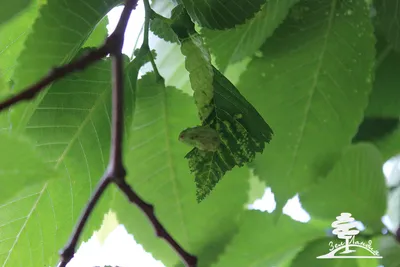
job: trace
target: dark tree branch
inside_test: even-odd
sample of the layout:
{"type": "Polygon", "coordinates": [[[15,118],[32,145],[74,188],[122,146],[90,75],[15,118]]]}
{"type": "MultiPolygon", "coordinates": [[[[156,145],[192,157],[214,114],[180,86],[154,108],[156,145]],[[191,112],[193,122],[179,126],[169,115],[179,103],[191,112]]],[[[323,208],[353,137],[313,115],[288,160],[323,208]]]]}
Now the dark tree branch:
{"type": "MultiPolygon", "coordinates": [[[[78,59],[68,64],[54,68],[51,72],[36,83],[17,94],[0,103],[0,112],[22,101],[32,99],[49,85],[54,82],[76,71],[84,69],[95,62],[100,60],[110,54],[112,58],[112,74],[113,80],[112,87],[112,119],[110,159],[107,170],[99,182],[94,192],[82,213],[75,227],[67,244],[60,254],[61,259],[59,267],[65,267],[73,257],[80,237],[89,218],[98,201],[104,192],[111,183],[115,183],[131,202],[139,207],[147,216],[155,229],[157,236],[164,238],[181,257],[188,267],[197,267],[197,258],[186,251],[177,243],[160,222],[155,215],[153,206],[147,203],[140,198],[125,181],[126,172],[123,163],[123,153],[122,149],[123,139],[124,116],[123,111],[123,87],[124,81],[122,48],[124,40],[124,36],[129,18],[132,10],[136,7],[138,0],[126,0],[125,5],[115,31],[107,38],[103,45],[78,59]]],[[[146,37],[141,48],[142,51],[146,50],[150,53],[147,36],[151,9],[148,1],[144,0],[146,9],[147,32],[146,37]]],[[[158,72],[151,54],[150,56],[155,72],[161,77],[158,72]]]]}
{"type": "Polygon", "coordinates": [[[54,68],[49,74],[36,83],[30,86],[19,93],[0,103],[0,112],[7,108],[20,102],[25,100],[29,100],[33,99],[36,95],[42,91],[49,85],[55,81],[60,79],[78,70],[82,70],[93,63],[100,60],[106,56],[109,52],[109,47],[110,43],[108,38],[106,42],[102,47],[95,50],[90,51],[89,53],[82,57],[70,63],[63,66],[54,68]]]}
{"type": "Polygon", "coordinates": [[[148,218],[152,223],[158,237],[163,238],[167,241],[180,256],[185,263],[187,267],[197,267],[197,258],[186,251],[178,244],[166,230],[162,224],[159,221],[155,215],[154,211],[154,207],[150,204],[149,204],[142,200],[124,180],[120,180],[117,184],[119,188],[133,204],[135,204],[145,213],[148,218]]]}
{"type": "Polygon", "coordinates": [[[103,177],[99,182],[96,189],[89,202],[86,206],[77,224],[67,245],[60,254],[62,259],[58,267],[65,267],[74,255],[78,241],[87,222],[90,215],[101,196],[110,183],[115,181],[124,180],[126,173],[122,162],[123,122],[124,117],[123,110],[123,65],[122,48],[124,41],[124,36],[126,28],[131,12],[136,5],[138,0],[127,0],[119,21],[115,30],[106,40],[105,47],[109,49],[107,51],[112,57],[112,77],[113,81],[112,86],[112,120],[111,139],[110,158],[108,167],[103,177]]]}
{"type": "Polygon", "coordinates": [[[106,40],[104,44],[100,47],[91,51],[84,56],[68,64],[53,69],[44,77],[36,83],[32,85],[13,96],[0,103],[0,112],[5,109],[19,102],[32,99],[49,85],[55,81],[60,79],[76,71],[82,70],[95,62],[100,60],[109,54],[113,51],[122,50],[124,35],[131,11],[136,7],[138,0],[127,0],[119,21],[115,30],[106,40]]]}
{"type": "Polygon", "coordinates": [[[65,267],[72,258],[73,258],[79,238],[89,217],[98,201],[105,190],[111,182],[111,178],[109,173],[105,173],[107,174],[101,179],[90,200],[86,206],[84,211],[80,217],[76,226],[67,244],[63,250],[60,254],[61,258],[60,264],[57,266],[61,267],[65,267]]]}

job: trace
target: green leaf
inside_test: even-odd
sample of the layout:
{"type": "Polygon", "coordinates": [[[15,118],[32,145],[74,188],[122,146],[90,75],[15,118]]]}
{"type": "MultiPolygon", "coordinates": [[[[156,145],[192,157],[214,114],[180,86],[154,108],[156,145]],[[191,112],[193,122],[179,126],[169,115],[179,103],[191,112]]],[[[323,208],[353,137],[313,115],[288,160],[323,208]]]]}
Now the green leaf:
{"type": "Polygon", "coordinates": [[[243,217],[238,233],[229,245],[217,264],[212,267],[221,267],[230,266],[234,267],[245,266],[261,267],[268,266],[275,266],[285,262],[287,258],[293,257],[302,247],[307,242],[325,235],[324,229],[308,224],[296,222],[286,216],[282,217],[278,225],[274,221],[274,216],[269,214],[256,211],[247,211],[243,217]]]}
{"type": "Polygon", "coordinates": [[[263,57],[253,59],[241,77],[238,87],[247,99],[253,104],[274,130],[275,137],[266,151],[254,161],[255,173],[271,187],[276,199],[278,208],[282,208],[287,199],[309,186],[318,176],[325,175],[332,166],[332,162],[338,157],[342,149],[349,144],[363,118],[363,112],[367,105],[368,95],[372,88],[371,81],[371,72],[375,58],[373,30],[369,16],[369,10],[364,1],[357,1],[309,0],[300,2],[296,8],[303,11],[301,19],[294,15],[287,19],[262,48],[263,57]]]}
{"type": "MultiPolygon", "coordinates": [[[[15,91],[19,91],[40,79],[46,74],[55,66],[67,63],[74,57],[99,22],[119,1],[115,0],[108,1],[103,4],[99,5],[97,0],[79,1],[48,0],[46,4],[40,9],[40,15],[32,27],[32,31],[26,41],[26,45],[18,60],[18,65],[15,71],[13,78],[15,82],[15,91]]],[[[22,130],[40,99],[27,105],[21,105],[13,109],[13,121],[15,130],[22,130]]]]}
{"type": "Polygon", "coordinates": [[[108,33],[107,26],[109,22],[107,16],[105,16],[97,25],[90,35],[89,37],[84,44],[83,47],[97,47],[103,44],[106,39],[108,35],[108,33]]]}
{"type": "Polygon", "coordinates": [[[164,19],[159,17],[154,17],[150,22],[150,30],[156,35],[162,39],[168,42],[174,43],[178,43],[179,41],[176,35],[172,29],[171,28],[170,24],[164,19]]]}
{"type": "Polygon", "coordinates": [[[245,23],[245,21],[254,17],[255,13],[259,11],[266,0],[231,0],[227,1],[221,0],[179,0],[185,7],[191,18],[202,27],[213,29],[218,29],[222,30],[228,28],[232,28],[237,25],[245,23]]]}
{"type": "MultiPolygon", "coordinates": [[[[165,41],[154,35],[149,34],[149,40],[150,46],[157,51],[157,57],[155,60],[158,69],[160,73],[165,80],[166,85],[175,87],[180,90],[192,96],[193,92],[191,88],[188,73],[185,68],[185,58],[182,54],[180,50],[180,45],[174,43],[170,43],[165,41]]],[[[168,1],[154,1],[152,4],[152,8],[158,13],[166,17],[169,17],[174,6],[168,1]]]]}
{"type": "Polygon", "coordinates": [[[43,1],[35,0],[27,9],[18,16],[14,18],[6,24],[0,27],[0,51],[3,51],[0,54],[0,75],[6,83],[12,78],[13,73],[16,66],[16,62],[23,48],[25,41],[31,30],[31,27],[39,13],[39,9],[43,1]]]}
{"type": "Polygon", "coordinates": [[[7,1],[9,2],[1,4],[2,8],[0,10],[0,26],[9,20],[13,18],[24,10],[28,8],[32,1],[28,0],[14,0],[12,1],[7,1]]]}
{"type": "Polygon", "coordinates": [[[298,0],[269,0],[263,7],[261,11],[256,14],[254,18],[248,21],[244,24],[228,30],[223,31],[217,30],[211,30],[204,28],[201,32],[205,39],[206,44],[210,49],[212,54],[216,56],[216,62],[220,70],[224,70],[231,63],[238,62],[247,56],[251,56],[257,51],[267,38],[271,36],[275,30],[287,15],[289,10],[298,0]]]}
{"type": "MultiPolygon", "coordinates": [[[[227,238],[236,227],[236,219],[242,212],[247,199],[248,182],[249,172],[247,168],[238,169],[232,172],[217,186],[213,194],[199,205],[196,201],[195,194],[195,185],[188,169],[187,164],[183,158],[186,152],[186,146],[178,141],[179,131],[196,122],[196,110],[192,102],[192,98],[171,87],[165,88],[162,83],[157,83],[155,75],[151,73],[142,77],[138,84],[136,111],[131,131],[130,146],[126,161],[128,181],[142,198],[154,206],[156,215],[164,226],[183,248],[197,255],[201,254],[199,266],[210,266],[217,252],[224,248],[214,246],[227,238]],[[210,247],[214,248],[212,252],[208,251],[210,247]]],[[[139,209],[126,201],[125,197],[118,194],[112,208],[117,214],[118,220],[126,226],[129,232],[133,234],[138,242],[157,259],[162,260],[166,266],[174,266],[182,261],[165,241],[155,236],[153,227],[139,209]]]]}
{"type": "Polygon", "coordinates": [[[384,161],[388,160],[392,157],[400,154],[400,127],[397,127],[393,132],[383,138],[379,140],[376,140],[374,143],[380,151],[383,157],[384,161]]]}
{"type": "MultiPolygon", "coordinates": [[[[42,4],[43,1],[34,0],[30,6],[17,16],[0,27],[0,97],[3,101],[9,95],[13,88],[6,83],[12,84],[11,78],[14,72],[17,59],[22,49],[26,38],[30,31],[31,27],[39,12],[39,8],[42,4]]],[[[8,111],[4,111],[0,116],[0,131],[8,130],[12,129],[12,124],[10,118],[10,114],[8,111]]]]}
{"type": "Polygon", "coordinates": [[[377,29],[381,31],[388,41],[393,47],[397,52],[400,52],[400,26],[398,23],[399,18],[400,6],[399,0],[379,0],[374,3],[377,14],[376,23],[377,21],[377,29]]]}
{"type": "Polygon", "coordinates": [[[328,219],[333,219],[342,212],[349,212],[357,219],[370,226],[381,226],[381,218],[384,214],[386,209],[386,202],[387,198],[385,180],[382,169],[383,161],[379,152],[373,145],[364,143],[351,146],[345,150],[340,160],[334,166],[332,170],[325,179],[322,180],[307,192],[300,194],[300,198],[302,205],[310,214],[314,218],[328,219]]]}
{"type": "Polygon", "coordinates": [[[204,46],[203,41],[201,36],[197,34],[193,34],[186,38],[181,40],[181,52],[186,57],[185,62],[185,66],[189,74],[191,86],[194,92],[193,96],[198,109],[199,117],[202,122],[209,116],[213,109],[210,103],[214,97],[213,78],[213,68],[211,64],[211,58],[209,52],[204,46]]]}
{"type": "Polygon", "coordinates": [[[248,195],[249,197],[247,205],[248,204],[252,204],[258,199],[262,198],[265,192],[267,186],[266,186],[264,181],[260,181],[260,179],[252,173],[254,172],[252,171],[249,181],[250,185],[250,189],[248,195]]]}
{"type": "Polygon", "coordinates": [[[26,140],[6,134],[0,134],[0,146],[3,151],[7,151],[7,153],[0,154],[0,181],[1,185],[0,196],[0,203],[6,202],[9,198],[13,196],[22,188],[27,187],[36,183],[41,183],[56,176],[56,171],[42,161],[38,153],[34,149],[31,143],[26,140]]]}
{"type": "Polygon", "coordinates": [[[172,44],[159,39],[151,43],[155,48],[157,52],[157,57],[155,60],[159,71],[163,78],[165,79],[166,85],[175,87],[186,94],[191,95],[193,94],[190,83],[189,75],[185,67],[185,58],[182,54],[180,50],[180,46],[174,43],[172,44]]]}
{"type": "MultiPolygon", "coordinates": [[[[33,140],[41,158],[59,171],[60,178],[56,180],[50,180],[39,186],[26,188],[15,198],[1,205],[0,214],[0,224],[5,226],[0,233],[0,238],[3,242],[0,248],[0,264],[5,267],[30,264],[34,266],[54,266],[59,259],[58,251],[65,245],[82,209],[87,202],[96,184],[106,168],[109,154],[111,105],[111,79],[110,75],[111,63],[108,59],[96,63],[82,72],[75,73],[52,85],[29,120],[25,129],[25,134],[33,140]]],[[[107,191],[91,216],[81,240],[86,240],[101,223],[104,211],[108,209],[112,191],[107,191]]],[[[126,123],[128,127],[131,119],[133,100],[133,85],[130,80],[136,80],[137,70],[130,64],[127,69],[124,100],[125,100],[126,123]]]]}
{"type": "Polygon", "coordinates": [[[400,107],[398,103],[400,102],[400,91],[398,87],[400,80],[398,73],[400,72],[400,55],[396,53],[392,50],[387,53],[381,49],[377,51],[379,56],[383,52],[384,59],[378,60],[379,64],[375,74],[375,78],[373,86],[373,90],[370,96],[370,100],[367,108],[365,112],[365,116],[376,117],[400,117],[400,107]]]}
{"type": "Polygon", "coordinates": [[[185,156],[189,161],[190,170],[195,176],[197,190],[196,194],[199,202],[203,200],[212,190],[226,172],[232,170],[236,165],[240,167],[254,159],[256,152],[262,152],[265,146],[272,138],[272,130],[250,103],[247,102],[231,82],[216,69],[212,66],[210,56],[203,44],[201,36],[196,33],[186,13],[179,6],[173,10],[174,22],[172,26],[180,41],[182,54],[186,56],[185,66],[189,73],[190,80],[194,93],[195,102],[199,111],[199,116],[203,126],[209,126],[217,131],[221,142],[217,151],[207,152],[194,148],[185,156]]]}
{"type": "Polygon", "coordinates": [[[213,111],[202,124],[209,125],[218,131],[221,140],[221,144],[216,152],[205,152],[195,148],[186,155],[189,161],[190,171],[194,172],[197,190],[196,194],[198,201],[203,200],[211,191],[224,175],[228,171],[232,169],[236,166],[241,166],[254,160],[256,152],[263,152],[265,147],[265,143],[269,143],[273,134],[272,130],[257,111],[221,73],[214,67],[214,78],[213,83],[214,91],[214,95],[212,103],[213,111]]]}

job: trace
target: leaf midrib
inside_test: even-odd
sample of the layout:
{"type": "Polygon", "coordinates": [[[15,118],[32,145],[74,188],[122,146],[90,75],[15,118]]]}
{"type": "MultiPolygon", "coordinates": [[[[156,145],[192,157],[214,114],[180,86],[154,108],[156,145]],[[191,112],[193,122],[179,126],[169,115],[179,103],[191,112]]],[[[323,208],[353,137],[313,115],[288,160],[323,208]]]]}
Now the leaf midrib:
{"type": "MultiPolygon", "coordinates": [[[[311,88],[311,93],[306,104],[305,110],[305,114],[304,118],[300,127],[300,132],[299,137],[296,142],[294,148],[293,154],[293,158],[289,167],[286,175],[289,176],[292,172],[296,161],[297,161],[300,144],[302,141],[304,134],[310,111],[311,107],[312,100],[315,94],[318,82],[319,82],[319,78],[322,67],[322,63],[324,60],[325,54],[327,50],[328,38],[331,33],[332,24],[334,17],[335,10],[336,8],[337,0],[333,0],[331,6],[326,33],[324,37],[324,41],[322,47],[321,52],[318,58],[318,62],[316,68],[316,70],[311,88]]],[[[293,179],[289,179],[289,187],[292,187],[293,179]]]]}
{"type": "Polygon", "coordinates": [[[97,109],[98,105],[99,105],[104,102],[103,99],[108,91],[109,90],[104,90],[99,96],[92,108],[89,111],[86,117],[79,127],[76,132],[72,137],[70,141],[59,158],[56,162],[55,167],[57,169],[68,153],[73,145],[81,134],[82,131],[85,127],[92,117],[93,112],[97,109]]]}
{"type": "Polygon", "coordinates": [[[183,214],[183,209],[181,201],[180,202],[181,198],[179,198],[178,193],[176,181],[176,174],[175,170],[173,166],[173,162],[169,137],[171,133],[168,121],[168,116],[167,99],[167,95],[166,88],[164,87],[162,88],[163,98],[163,102],[162,100],[163,106],[164,118],[165,118],[164,122],[166,137],[165,146],[166,144],[166,149],[168,157],[168,162],[170,173],[169,177],[172,183],[173,193],[176,199],[177,206],[177,210],[180,218],[181,218],[181,223],[183,231],[183,235],[186,240],[185,241],[186,244],[189,244],[190,239],[189,238],[188,231],[185,222],[183,214]]]}

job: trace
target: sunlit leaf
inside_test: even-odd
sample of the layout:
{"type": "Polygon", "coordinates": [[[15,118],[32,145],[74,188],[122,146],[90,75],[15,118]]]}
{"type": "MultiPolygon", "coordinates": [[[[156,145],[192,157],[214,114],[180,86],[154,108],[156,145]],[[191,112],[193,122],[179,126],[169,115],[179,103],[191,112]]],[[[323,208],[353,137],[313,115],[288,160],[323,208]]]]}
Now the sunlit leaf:
{"type": "MultiPolygon", "coordinates": [[[[101,19],[107,14],[109,10],[120,2],[116,0],[107,1],[100,5],[96,0],[80,1],[48,0],[46,4],[41,8],[39,16],[32,27],[32,31],[29,35],[26,41],[25,48],[22,52],[18,60],[18,64],[13,77],[15,84],[14,91],[19,91],[37,80],[48,73],[53,67],[70,61],[76,54],[87,39],[94,28],[101,19]]],[[[40,100],[32,102],[30,105],[21,105],[13,109],[13,122],[15,130],[22,130],[32,113],[35,107],[40,100]]]]}
{"type": "Polygon", "coordinates": [[[228,30],[218,30],[202,29],[201,33],[204,35],[205,41],[210,48],[211,52],[216,56],[216,61],[219,68],[223,70],[231,63],[234,63],[246,57],[254,54],[264,42],[266,38],[270,37],[274,31],[287,15],[290,7],[299,0],[269,0],[263,7],[261,11],[256,14],[254,18],[248,21],[244,24],[228,30]]]}
{"type": "MultiPolygon", "coordinates": [[[[243,207],[247,200],[249,170],[245,168],[234,170],[218,185],[212,195],[199,205],[196,200],[195,193],[196,189],[193,177],[190,173],[184,157],[188,147],[177,140],[180,130],[196,122],[196,111],[192,98],[171,87],[164,87],[162,83],[157,83],[154,74],[146,74],[139,82],[138,86],[137,101],[135,116],[131,131],[130,147],[126,160],[128,175],[128,181],[143,199],[155,207],[155,214],[179,244],[190,252],[201,256],[199,266],[209,266],[224,246],[215,246],[225,239],[236,229],[236,218],[242,213],[243,207]]],[[[116,199],[112,207],[116,211],[118,219],[144,248],[152,253],[155,258],[162,261],[167,266],[174,266],[182,261],[165,241],[155,236],[153,228],[148,220],[138,208],[127,202],[124,196],[116,194],[116,199]]]]}
{"type": "Polygon", "coordinates": [[[166,41],[173,43],[178,43],[179,40],[174,32],[171,28],[169,23],[163,19],[158,17],[154,17],[150,22],[150,30],[156,35],[166,41]]]}
{"type": "Polygon", "coordinates": [[[213,108],[210,104],[214,96],[214,90],[213,86],[214,74],[213,68],[211,64],[211,57],[204,45],[201,36],[197,34],[193,34],[187,38],[181,40],[181,51],[185,58],[185,67],[189,73],[189,77],[192,89],[194,91],[193,96],[199,115],[201,121],[204,121],[210,114],[213,108]]]}
{"type": "Polygon", "coordinates": [[[83,47],[97,47],[103,44],[108,35],[108,31],[107,26],[109,22],[107,16],[106,16],[97,24],[95,29],[92,32],[89,37],[84,44],[83,47]]]}
{"type": "Polygon", "coordinates": [[[8,152],[0,154],[0,181],[1,185],[0,192],[0,203],[6,202],[9,198],[14,196],[22,188],[28,187],[34,184],[44,182],[57,176],[55,170],[41,160],[40,156],[34,149],[31,143],[26,140],[6,134],[0,134],[0,149],[8,152]]]}
{"type": "MultiPolygon", "coordinates": [[[[76,222],[94,187],[106,168],[109,155],[111,103],[111,67],[110,60],[108,59],[97,63],[84,71],[71,75],[52,85],[30,118],[24,131],[33,141],[42,159],[59,171],[61,178],[54,180],[50,180],[39,186],[24,188],[22,192],[13,199],[1,205],[0,210],[0,224],[6,225],[0,233],[1,244],[0,249],[0,264],[5,267],[23,265],[30,262],[33,266],[54,266],[59,259],[58,252],[65,244],[72,229],[76,222]]],[[[86,228],[82,237],[85,241],[100,224],[104,213],[109,207],[110,196],[108,191],[103,197],[86,228]]],[[[129,65],[127,71],[127,77],[125,95],[126,123],[128,127],[132,114],[133,96],[131,79],[136,80],[137,71],[129,65]]]]}
{"type": "Polygon", "coordinates": [[[23,12],[19,15],[0,27],[0,72],[0,76],[5,80],[3,81],[8,82],[11,78],[15,68],[17,59],[24,46],[24,43],[31,30],[31,27],[39,13],[39,9],[43,1],[38,0],[34,0],[30,6],[23,12]]]}
{"type": "Polygon", "coordinates": [[[346,149],[341,158],[334,166],[326,178],[321,179],[319,183],[300,196],[302,206],[315,218],[332,219],[342,212],[348,212],[352,214],[354,218],[372,227],[381,227],[381,219],[386,209],[386,190],[385,179],[383,175],[382,167],[384,162],[379,152],[373,145],[362,143],[350,147],[346,149]]]}
{"type": "Polygon", "coordinates": [[[221,267],[230,266],[234,267],[247,266],[261,267],[266,266],[276,266],[284,262],[289,258],[293,257],[307,242],[317,238],[323,237],[325,234],[324,230],[313,225],[296,222],[286,216],[281,218],[279,224],[274,223],[274,217],[270,214],[257,211],[247,211],[241,223],[238,233],[227,247],[224,254],[220,258],[217,264],[213,265],[215,267],[221,267]]]}
{"type": "Polygon", "coordinates": [[[240,79],[238,87],[244,95],[257,109],[274,130],[274,139],[262,155],[255,159],[255,173],[272,187],[278,207],[282,208],[287,199],[311,184],[317,176],[326,175],[343,148],[349,144],[363,118],[363,112],[368,102],[368,95],[372,88],[372,79],[371,74],[375,56],[373,30],[370,19],[368,7],[364,1],[335,1],[327,0],[319,1],[302,1],[292,8],[297,10],[275,33],[273,37],[268,39],[262,49],[263,57],[254,58],[240,79]]]}

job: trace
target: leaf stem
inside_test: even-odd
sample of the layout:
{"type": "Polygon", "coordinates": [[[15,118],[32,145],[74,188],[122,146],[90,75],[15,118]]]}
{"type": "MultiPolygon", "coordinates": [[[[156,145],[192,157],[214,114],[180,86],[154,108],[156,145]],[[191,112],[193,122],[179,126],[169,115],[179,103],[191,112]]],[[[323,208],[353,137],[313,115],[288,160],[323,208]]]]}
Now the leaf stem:
{"type": "Polygon", "coordinates": [[[145,213],[148,218],[152,223],[157,236],[166,240],[175,250],[181,257],[185,263],[187,267],[197,267],[197,258],[184,250],[172,237],[166,230],[156,217],[154,212],[154,208],[151,204],[147,203],[140,198],[124,180],[121,180],[117,185],[121,191],[125,194],[129,201],[135,204],[145,213]]]}
{"type": "Polygon", "coordinates": [[[144,32],[144,37],[142,47],[144,47],[148,49],[148,56],[153,69],[155,74],[157,78],[157,80],[164,80],[162,76],[160,74],[157,67],[152,53],[149,47],[149,38],[150,20],[155,12],[152,10],[150,5],[149,0],[143,0],[145,9],[145,13],[144,32]]]}
{"type": "Polygon", "coordinates": [[[378,56],[376,60],[375,66],[375,70],[378,69],[378,68],[390,53],[391,52],[393,48],[391,44],[388,44],[385,48],[378,56]]]}
{"type": "Polygon", "coordinates": [[[131,55],[130,59],[132,60],[134,57],[134,53],[138,46],[138,43],[141,35],[142,35],[144,28],[143,24],[141,28],[141,29],[135,41],[134,48],[134,49],[131,55]]]}

